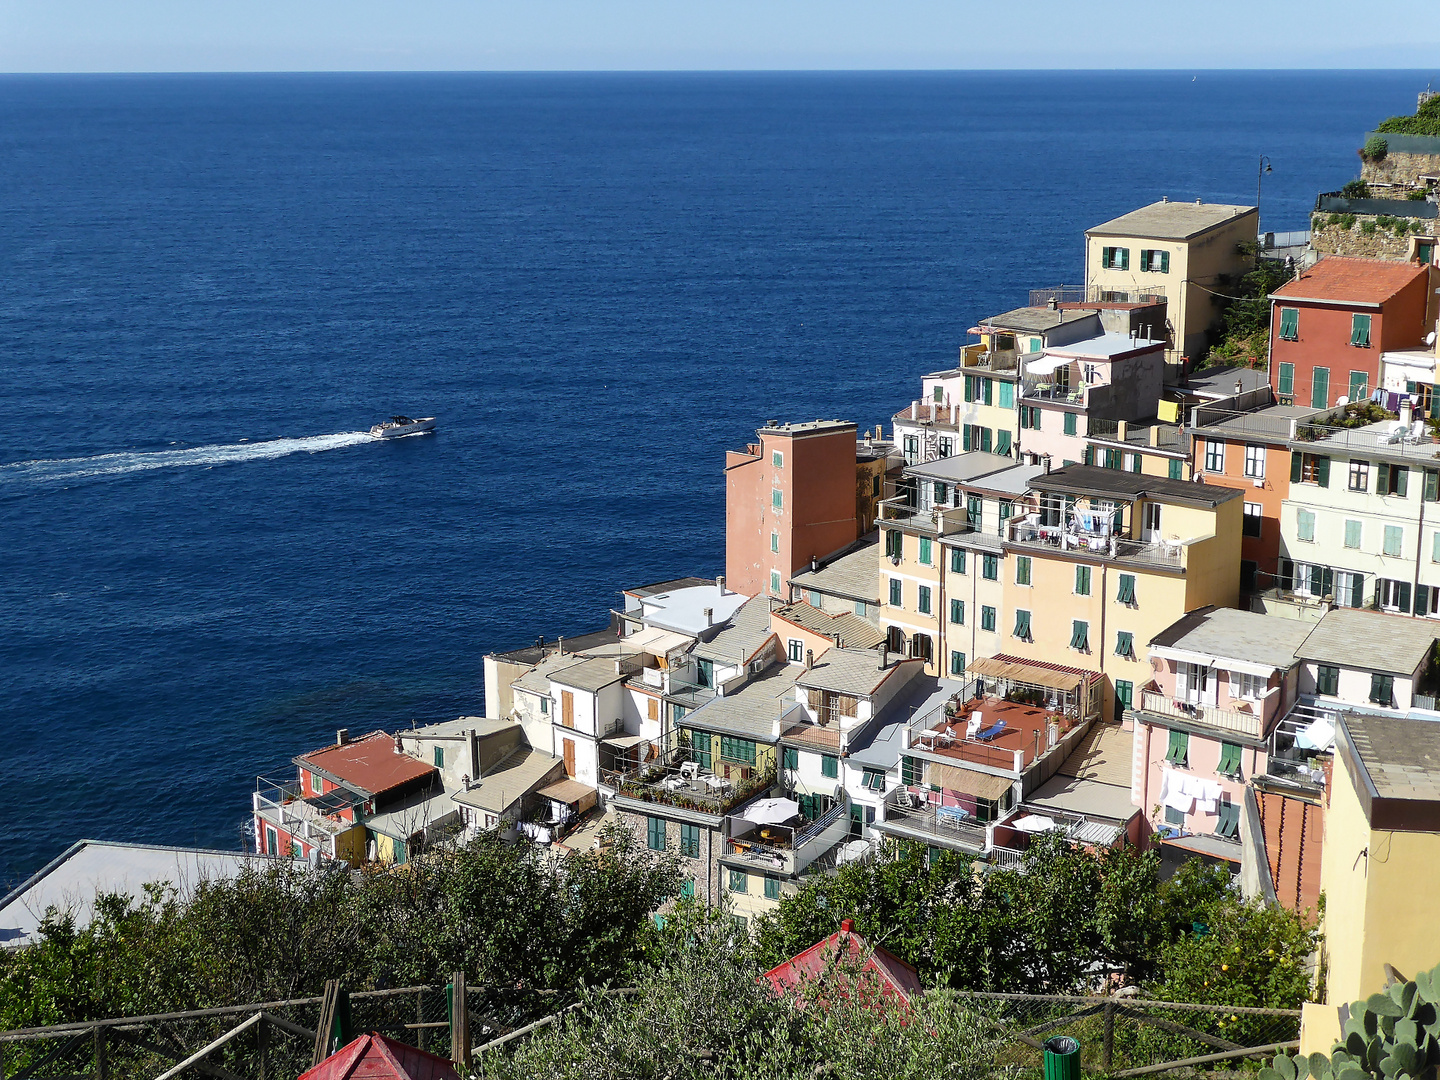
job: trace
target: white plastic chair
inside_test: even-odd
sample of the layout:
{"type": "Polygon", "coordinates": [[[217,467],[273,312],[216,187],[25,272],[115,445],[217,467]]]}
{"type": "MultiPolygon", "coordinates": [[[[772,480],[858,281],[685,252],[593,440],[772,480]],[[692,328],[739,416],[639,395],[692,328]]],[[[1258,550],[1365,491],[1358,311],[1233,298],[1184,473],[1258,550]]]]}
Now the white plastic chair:
{"type": "Polygon", "coordinates": [[[973,711],[967,725],[965,738],[969,739],[973,739],[975,735],[983,725],[983,720],[982,713],[978,711],[973,711]]]}

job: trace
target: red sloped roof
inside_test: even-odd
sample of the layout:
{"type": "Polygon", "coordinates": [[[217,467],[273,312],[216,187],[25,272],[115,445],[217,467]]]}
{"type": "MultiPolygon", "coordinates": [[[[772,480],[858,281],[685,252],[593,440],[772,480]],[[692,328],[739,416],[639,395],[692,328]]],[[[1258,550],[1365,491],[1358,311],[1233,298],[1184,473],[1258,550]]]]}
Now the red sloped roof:
{"type": "Polygon", "coordinates": [[[901,1000],[906,1003],[924,992],[916,970],[910,965],[879,946],[870,947],[863,937],[853,932],[851,920],[842,920],[841,929],[820,942],[765,973],[759,978],[769,981],[778,994],[799,987],[805,982],[818,977],[837,959],[857,965],[861,973],[871,975],[877,980],[882,996],[901,1000]]]}
{"type": "Polygon", "coordinates": [[[383,731],[375,731],[361,738],[315,751],[295,759],[302,766],[309,765],[370,795],[380,794],[435,772],[433,766],[395,750],[394,738],[383,731]]]}
{"type": "Polygon", "coordinates": [[[1298,278],[1278,288],[1272,295],[1284,298],[1375,304],[1382,304],[1414,281],[1429,274],[1426,266],[1389,260],[1342,256],[1329,256],[1322,259],[1298,278]]]}
{"type": "Polygon", "coordinates": [[[376,1033],[369,1033],[359,1037],[301,1075],[299,1080],[459,1080],[458,1073],[450,1061],[376,1033]]]}

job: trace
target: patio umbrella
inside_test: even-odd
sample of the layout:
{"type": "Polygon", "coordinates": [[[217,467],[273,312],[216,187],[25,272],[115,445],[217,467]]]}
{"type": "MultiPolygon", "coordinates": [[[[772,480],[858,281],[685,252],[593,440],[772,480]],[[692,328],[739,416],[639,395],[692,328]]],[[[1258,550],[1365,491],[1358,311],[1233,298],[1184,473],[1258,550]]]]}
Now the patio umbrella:
{"type": "Polygon", "coordinates": [[[1059,827],[1058,823],[1052,818],[1044,815],[1031,814],[1012,822],[1014,828],[1027,833],[1038,833],[1052,830],[1059,827]]]}
{"type": "Polygon", "coordinates": [[[800,809],[798,802],[788,799],[759,799],[743,812],[744,819],[762,825],[784,823],[799,815],[800,809]]]}

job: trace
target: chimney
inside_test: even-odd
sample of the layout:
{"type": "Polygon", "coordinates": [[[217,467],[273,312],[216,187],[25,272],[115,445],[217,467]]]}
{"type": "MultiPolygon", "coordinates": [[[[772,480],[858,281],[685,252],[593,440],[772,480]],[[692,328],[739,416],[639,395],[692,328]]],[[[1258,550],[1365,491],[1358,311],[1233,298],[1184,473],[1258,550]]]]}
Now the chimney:
{"type": "Polygon", "coordinates": [[[1238,377],[1235,386],[1235,391],[1236,397],[1243,393],[1243,388],[1242,381],[1238,377]]]}
{"type": "Polygon", "coordinates": [[[883,670],[888,667],[888,642],[882,642],[878,648],[880,663],[880,669],[883,670]]]}
{"type": "Polygon", "coordinates": [[[841,933],[849,934],[853,933],[853,920],[847,918],[841,921],[840,930],[841,933]]]}
{"type": "Polygon", "coordinates": [[[807,671],[812,668],[814,660],[813,650],[806,649],[805,656],[804,667],[807,671]]]}
{"type": "Polygon", "coordinates": [[[336,731],[336,745],[346,745],[349,741],[349,733],[348,728],[341,728],[336,731]]]}
{"type": "Polygon", "coordinates": [[[810,564],[811,573],[818,572],[819,568],[818,556],[811,555],[810,564]]]}
{"type": "Polygon", "coordinates": [[[564,653],[563,636],[559,636],[557,639],[557,644],[556,648],[558,653],[562,654],[564,653]]]}
{"type": "Polygon", "coordinates": [[[619,675],[623,674],[622,667],[622,662],[619,658],[614,661],[615,674],[619,675]]]}
{"type": "Polygon", "coordinates": [[[1058,310],[1058,301],[1055,296],[1051,296],[1048,302],[1048,307],[1052,310],[1058,310]]]}
{"type": "Polygon", "coordinates": [[[718,575],[715,580],[718,592],[722,596],[726,595],[725,576],[723,575],[718,575]]]}
{"type": "Polygon", "coordinates": [[[1203,205],[1202,200],[1203,199],[1197,198],[1195,201],[1195,205],[1203,205]]]}
{"type": "MultiPolygon", "coordinates": [[[[482,775],[480,755],[480,738],[475,730],[471,729],[466,733],[470,763],[469,774],[475,782],[479,781],[482,775]]],[[[467,791],[470,782],[467,780],[467,791]]]]}
{"type": "Polygon", "coordinates": [[[1166,196],[1162,196],[1161,203],[1169,203],[1168,195],[1164,195],[1166,196]]]}
{"type": "Polygon", "coordinates": [[[397,732],[393,737],[394,750],[395,754],[399,755],[403,754],[403,748],[400,734],[397,732]]]}
{"type": "Polygon", "coordinates": [[[705,616],[707,628],[713,625],[713,618],[714,612],[713,608],[707,608],[709,607],[703,609],[703,615],[705,616]]]}

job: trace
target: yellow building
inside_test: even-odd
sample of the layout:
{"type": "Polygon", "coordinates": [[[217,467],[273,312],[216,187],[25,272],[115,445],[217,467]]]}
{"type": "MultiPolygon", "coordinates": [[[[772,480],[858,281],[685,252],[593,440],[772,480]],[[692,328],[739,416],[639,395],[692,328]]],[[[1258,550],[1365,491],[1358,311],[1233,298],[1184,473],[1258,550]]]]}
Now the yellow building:
{"type": "Polygon", "coordinates": [[[1336,739],[1336,758],[1326,819],[1321,879],[1325,903],[1324,926],[1328,1001],[1334,1005],[1363,999],[1385,988],[1387,963],[1409,978],[1440,963],[1440,910],[1434,900],[1440,869],[1440,723],[1389,716],[1350,714],[1343,718],[1336,739]]]}
{"type": "Polygon", "coordinates": [[[1004,532],[1011,520],[1030,510],[1026,497],[1030,480],[1044,471],[1042,466],[1019,465],[1001,455],[973,452],[906,467],[896,494],[883,503],[879,555],[880,628],[886,632],[893,652],[924,659],[928,675],[961,676],[971,658],[992,655],[1000,641],[1000,611],[1003,595],[1004,532]]]}
{"type": "Polygon", "coordinates": [[[1238,205],[1172,202],[1162,199],[1086,231],[1086,298],[1088,302],[1142,303],[1152,298],[1164,298],[1167,306],[1168,360],[1174,361],[1180,355],[1194,356],[1205,347],[1207,331],[1217,324],[1221,311],[1213,294],[1253,267],[1253,257],[1241,248],[1256,243],[1259,221],[1257,208],[1238,205]]]}
{"type": "Polygon", "coordinates": [[[1208,605],[1233,608],[1238,602],[1242,491],[1084,465],[1073,465],[1033,477],[1028,484],[1039,495],[1037,512],[1010,520],[1004,539],[1002,644],[997,653],[1103,673],[1106,678],[1105,709],[1116,715],[1133,703],[1135,690],[1151,677],[1145,650],[1150,640],[1189,611],[1208,605]]]}

